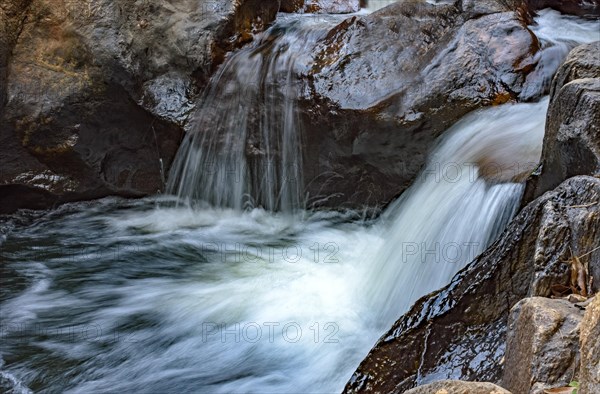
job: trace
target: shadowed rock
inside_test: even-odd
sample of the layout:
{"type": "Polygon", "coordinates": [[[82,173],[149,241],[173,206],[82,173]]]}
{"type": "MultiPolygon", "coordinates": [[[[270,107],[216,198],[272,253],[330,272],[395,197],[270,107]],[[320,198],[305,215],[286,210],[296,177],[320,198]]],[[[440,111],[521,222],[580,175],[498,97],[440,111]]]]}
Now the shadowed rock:
{"type": "Polygon", "coordinates": [[[565,14],[569,14],[591,18],[600,18],[600,0],[528,0],[529,7],[534,10],[538,10],[546,8],[552,8],[565,14]]]}
{"type": "Polygon", "coordinates": [[[592,302],[587,308],[581,325],[580,344],[581,363],[580,372],[580,394],[590,394],[600,392],[600,300],[600,296],[596,296],[592,302]]]}
{"type": "Polygon", "coordinates": [[[280,11],[291,13],[297,12],[298,13],[319,13],[340,14],[356,12],[360,10],[360,4],[359,0],[282,0],[280,11]]]}

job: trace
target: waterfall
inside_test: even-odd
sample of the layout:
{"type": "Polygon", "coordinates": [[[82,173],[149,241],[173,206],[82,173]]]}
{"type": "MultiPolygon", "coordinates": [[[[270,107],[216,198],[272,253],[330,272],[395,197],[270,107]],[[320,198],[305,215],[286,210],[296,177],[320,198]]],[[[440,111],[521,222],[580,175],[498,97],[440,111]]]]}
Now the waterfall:
{"type": "Polygon", "coordinates": [[[167,191],[189,201],[202,200],[219,207],[231,207],[238,210],[259,207],[275,211],[291,211],[304,207],[302,164],[302,134],[296,104],[302,88],[296,74],[310,65],[311,47],[331,26],[332,17],[280,16],[276,25],[256,37],[256,43],[231,55],[211,80],[194,116],[190,132],[186,136],[174,162],[168,184],[167,191]]]}
{"type": "Polygon", "coordinates": [[[447,284],[456,273],[484,250],[498,236],[515,214],[524,186],[520,181],[535,169],[540,158],[548,98],[537,103],[507,105],[480,110],[466,116],[447,131],[431,155],[425,169],[411,187],[386,212],[384,230],[387,234],[385,245],[375,253],[372,263],[367,267],[365,289],[369,306],[377,311],[376,325],[382,329],[388,327],[420,297],[447,284]]]}

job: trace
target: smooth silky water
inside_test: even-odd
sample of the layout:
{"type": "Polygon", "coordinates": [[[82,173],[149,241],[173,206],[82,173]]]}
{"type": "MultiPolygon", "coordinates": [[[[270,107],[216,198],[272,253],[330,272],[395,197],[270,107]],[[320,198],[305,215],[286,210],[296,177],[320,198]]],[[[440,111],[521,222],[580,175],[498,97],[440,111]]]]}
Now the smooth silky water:
{"type": "MultiPolygon", "coordinates": [[[[356,213],[302,211],[301,176],[294,186],[283,185],[280,171],[269,173],[273,180],[262,185],[251,171],[239,174],[240,185],[228,185],[216,169],[209,178],[192,169],[201,163],[227,163],[227,151],[220,150],[218,138],[191,135],[179,154],[172,189],[178,197],[165,196],[134,201],[111,199],[66,205],[49,212],[21,212],[0,221],[0,278],[0,392],[218,392],[339,392],[381,334],[419,297],[448,283],[452,276],[495,239],[514,214],[523,186],[508,180],[522,176],[539,159],[547,101],[509,105],[472,112],[445,133],[433,151],[425,169],[413,186],[376,221],[363,222],[356,213]],[[206,192],[195,190],[200,178],[216,188],[206,192]],[[482,163],[500,165],[485,171],[486,182],[482,178],[482,163]],[[279,209],[277,214],[256,206],[279,209]],[[213,204],[195,203],[199,197],[213,204]]],[[[271,160],[276,168],[298,165],[301,133],[293,124],[293,103],[281,100],[285,115],[262,121],[263,136],[278,142],[260,158],[271,160]]],[[[261,60],[248,59],[248,48],[238,52],[255,65],[243,64],[252,71],[264,67],[286,76],[286,66],[302,67],[307,59],[280,54],[281,63],[270,55],[261,60]]],[[[561,22],[578,26],[555,39],[567,43],[597,40],[595,25],[562,16],[561,22]]],[[[308,43],[316,38],[326,17],[295,33],[308,43]]],[[[233,55],[216,78],[243,78],[229,62],[240,61],[233,55]]],[[[218,96],[231,99],[235,94],[221,84],[206,96],[215,104],[218,96]]],[[[267,32],[281,51],[298,48],[291,42],[279,47],[282,34],[267,32]]],[[[286,97],[295,87],[285,77],[282,90],[270,97],[286,97]]],[[[555,23],[556,13],[544,12],[536,29],[546,29],[544,21],[555,23]]],[[[273,88],[266,75],[266,83],[254,83],[259,95],[273,88]]],[[[232,111],[244,123],[252,114],[232,111]]],[[[238,94],[257,101],[254,90],[238,94]]],[[[225,113],[213,115],[230,126],[225,113]]],[[[235,124],[238,134],[247,129],[235,124]]]]}
{"type": "Polygon", "coordinates": [[[242,209],[261,207],[271,211],[290,212],[305,207],[304,184],[302,169],[302,132],[297,116],[296,99],[302,92],[295,74],[308,71],[312,64],[312,53],[308,49],[345,17],[322,15],[301,17],[286,14],[279,16],[277,24],[258,36],[255,43],[232,54],[212,79],[199,107],[193,116],[191,125],[173,165],[167,191],[189,204],[199,200],[208,202],[215,206],[242,209]]]}

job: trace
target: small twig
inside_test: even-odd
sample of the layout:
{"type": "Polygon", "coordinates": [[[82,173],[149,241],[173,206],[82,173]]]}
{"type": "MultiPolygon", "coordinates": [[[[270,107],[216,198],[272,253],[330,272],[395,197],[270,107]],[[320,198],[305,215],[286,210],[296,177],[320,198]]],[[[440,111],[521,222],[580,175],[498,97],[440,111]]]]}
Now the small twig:
{"type": "MultiPolygon", "coordinates": [[[[571,249],[571,255],[580,259],[587,256],[600,249],[600,245],[592,250],[580,256],[574,256],[574,254],[571,249]]],[[[570,260],[561,260],[561,262],[565,263],[569,263],[572,261],[570,260]]]]}
{"type": "Polygon", "coordinates": [[[581,259],[582,258],[587,256],[600,249],[600,246],[597,247],[583,255],[577,257],[581,259]]]}
{"type": "Polygon", "coordinates": [[[580,205],[568,206],[565,208],[585,208],[596,205],[599,202],[592,202],[594,203],[584,204],[586,205],[580,205]]]}

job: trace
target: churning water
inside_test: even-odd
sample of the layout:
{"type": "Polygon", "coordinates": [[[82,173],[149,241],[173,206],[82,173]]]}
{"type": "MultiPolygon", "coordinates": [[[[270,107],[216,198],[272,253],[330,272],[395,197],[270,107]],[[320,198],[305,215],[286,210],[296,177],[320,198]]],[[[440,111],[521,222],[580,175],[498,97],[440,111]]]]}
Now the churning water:
{"type": "MultiPolygon", "coordinates": [[[[236,93],[259,105],[262,96],[269,105],[294,106],[285,99],[288,89],[295,89],[286,73],[291,63],[301,68],[304,60],[284,52],[297,49],[292,39],[284,46],[286,33],[277,37],[276,26],[257,45],[231,57],[231,66],[221,69],[219,85],[206,95],[207,116],[212,116],[218,127],[234,127],[241,135],[229,134],[224,142],[208,129],[205,137],[191,136],[184,150],[195,144],[200,149],[179,157],[179,182],[189,175],[191,183],[208,182],[209,193],[174,182],[172,186],[182,196],[130,201],[115,199],[66,205],[54,211],[39,213],[23,212],[2,221],[0,309],[0,390],[86,393],[109,392],[339,392],[376,340],[415,299],[445,283],[498,235],[513,214],[522,186],[509,180],[521,179],[539,158],[547,100],[532,104],[507,105],[473,112],[445,133],[416,183],[375,222],[360,222],[353,213],[288,211],[274,213],[258,208],[242,211],[243,207],[294,208],[302,196],[293,194],[300,186],[284,186],[277,171],[263,173],[272,179],[268,185],[257,183],[250,172],[272,159],[277,167],[299,161],[298,148],[281,146],[299,139],[286,137],[286,128],[295,126],[286,109],[268,119],[252,119],[254,111],[216,104],[218,100],[237,100],[235,90],[249,78],[261,79],[248,90],[236,93]],[[259,122],[264,133],[252,139],[260,152],[239,175],[239,185],[227,184],[218,172],[228,153],[244,161],[243,122],[259,122]],[[210,178],[191,170],[200,164],[215,169],[210,178]],[[181,200],[201,198],[211,203],[190,208],[181,200]],[[281,86],[273,86],[269,73],[280,75],[281,86]],[[214,156],[215,165],[208,165],[207,153],[214,156]],[[231,153],[218,147],[221,143],[232,147],[231,153]]],[[[309,42],[318,29],[310,32],[296,35],[309,42]]]]}

